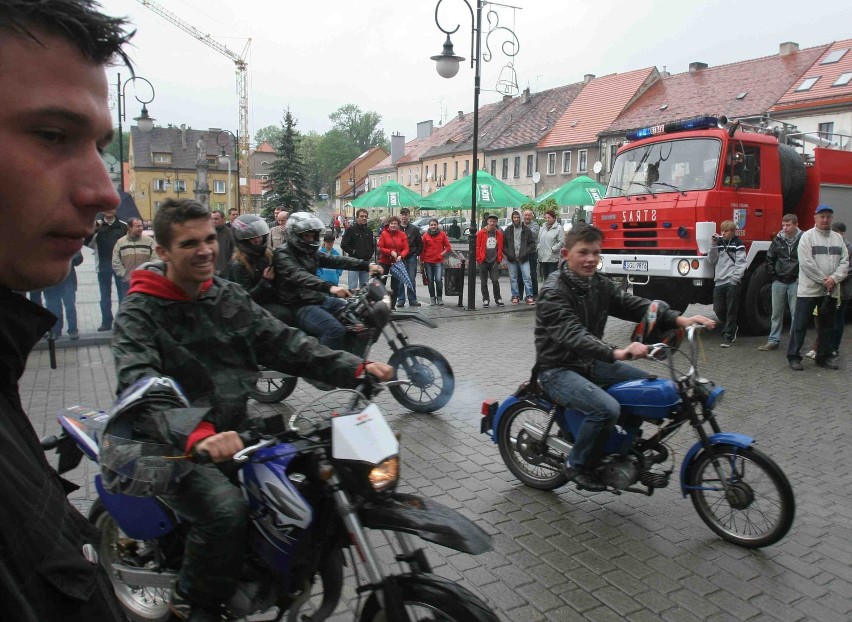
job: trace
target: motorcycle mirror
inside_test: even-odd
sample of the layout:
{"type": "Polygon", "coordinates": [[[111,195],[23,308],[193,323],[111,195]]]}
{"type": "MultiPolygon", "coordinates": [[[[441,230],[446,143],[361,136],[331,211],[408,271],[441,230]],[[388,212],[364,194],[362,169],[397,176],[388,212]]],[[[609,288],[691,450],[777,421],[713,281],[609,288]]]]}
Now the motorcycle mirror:
{"type": "Polygon", "coordinates": [[[367,299],[373,302],[381,301],[385,295],[386,291],[384,285],[379,281],[375,280],[370,282],[365,286],[367,299]]]}

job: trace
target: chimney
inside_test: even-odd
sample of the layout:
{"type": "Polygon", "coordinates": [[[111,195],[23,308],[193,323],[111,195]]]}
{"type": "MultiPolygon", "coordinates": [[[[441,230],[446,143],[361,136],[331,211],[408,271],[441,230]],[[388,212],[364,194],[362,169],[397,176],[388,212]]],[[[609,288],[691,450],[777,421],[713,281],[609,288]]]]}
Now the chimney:
{"type": "Polygon", "coordinates": [[[779,56],[786,56],[795,52],[799,51],[799,47],[798,43],[792,42],[785,42],[780,44],[779,49],[779,56]]]}
{"type": "Polygon", "coordinates": [[[595,74],[585,74],[583,79],[584,83],[584,84],[588,84],[591,81],[596,77],[595,74]]]}
{"type": "Polygon", "coordinates": [[[416,135],[417,139],[427,138],[432,135],[433,131],[433,120],[428,120],[417,123],[416,135]]]}
{"type": "Polygon", "coordinates": [[[523,90],[523,91],[521,95],[521,104],[525,104],[529,102],[531,97],[530,90],[529,86],[523,90]]]}
{"type": "Polygon", "coordinates": [[[399,133],[391,135],[391,164],[395,165],[398,160],[404,155],[405,145],[405,137],[399,133]]]}
{"type": "Polygon", "coordinates": [[[463,120],[464,116],[464,111],[460,110],[458,112],[458,118],[459,120],[463,120]]]}
{"type": "Polygon", "coordinates": [[[708,68],[708,64],[701,62],[693,62],[689,64],[689,73],[694,73],[708,68]]]}
{"type": "Polygon", "coordinates": [[[181,124],[180,128],[181,134],[181,145],[183,150],[187,150],[186,137],[186,126],[185,124],[181,124]]]}
{"type": "Polygon", "coordinates": [[[667,70],[666,66],[663,66],[663,68],[661,72],[660,73],[660,77],[663,78],[669,77],[671,75],[667,70]]]}
{"type": "Polygon", "coordinates": [[[513,96],[508,94],[504,94],[502,100],[504,102],[511,100],[513,97],[513,96]]]}

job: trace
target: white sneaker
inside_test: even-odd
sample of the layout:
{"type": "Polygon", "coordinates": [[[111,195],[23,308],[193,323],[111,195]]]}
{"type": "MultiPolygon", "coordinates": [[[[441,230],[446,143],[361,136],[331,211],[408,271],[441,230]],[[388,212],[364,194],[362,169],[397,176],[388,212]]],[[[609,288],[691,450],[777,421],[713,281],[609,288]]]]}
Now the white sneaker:
{"type": "Polygon", "coordinates": [[[816,358],[816,354],[815,350],[810,350],[804,355],[809,358],[814,359],[816,358]]]}

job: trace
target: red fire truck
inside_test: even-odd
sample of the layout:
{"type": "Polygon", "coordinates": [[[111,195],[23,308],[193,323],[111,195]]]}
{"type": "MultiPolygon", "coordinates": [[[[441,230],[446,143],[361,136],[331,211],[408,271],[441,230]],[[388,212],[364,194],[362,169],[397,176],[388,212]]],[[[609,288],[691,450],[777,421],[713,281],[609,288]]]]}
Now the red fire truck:
{"type": "Polygon", "coordinates": [[[712,303],[714,267],[706,260],[706,246],[712,233],[718,233],[721,221],[732,220],[746,245],[748,266],[741,290],[740,327],[755,335],[769,332],[771,309],[770,283],[763,263],[771,241],[779,230],[783,213],[795,213],[803,230],[813,227],[815,206],[823,203],[833,206],[835,220],[852,225],[852,152],[839,149],[826,138],[791,131],[789,126],[775,129],[729,122],[725,117],[705,116],[629,131],[626,144],[617,153],[605,198],[595,204],[592,222],[605,233],[599,271],[627,283],[638,296],[665,300],[681,311],[691,303],[712,303]],[[820,145],[806,155],[803,147],[805,142],[820,145]]]}

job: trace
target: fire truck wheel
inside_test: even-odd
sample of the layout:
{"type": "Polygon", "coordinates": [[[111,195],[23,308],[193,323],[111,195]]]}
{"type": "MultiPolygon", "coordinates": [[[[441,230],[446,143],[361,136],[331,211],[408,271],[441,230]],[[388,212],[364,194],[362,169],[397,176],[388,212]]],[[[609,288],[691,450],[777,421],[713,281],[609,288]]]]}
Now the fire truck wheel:
{"type": "Polygon", "coordinates": [[[750,335],[765,335],[769,333],[771,322],[772,307],[771,298],[771,281],[766,272],[765,264],[761,264],[752,272],[745,285],[745,290],[741,295],[741,303],[739,311],[739,323],[750,335]]]}

